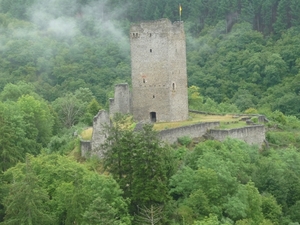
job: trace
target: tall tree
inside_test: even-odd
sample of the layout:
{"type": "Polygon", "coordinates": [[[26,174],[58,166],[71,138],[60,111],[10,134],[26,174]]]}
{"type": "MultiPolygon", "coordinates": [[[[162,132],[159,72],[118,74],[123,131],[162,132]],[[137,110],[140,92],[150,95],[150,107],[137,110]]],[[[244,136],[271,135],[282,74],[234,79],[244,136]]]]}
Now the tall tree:
{"type": "Polygon", "coordinates": [[[131,225],[131,220],[128,214],[127,201],[121,196],[122,192],[116,182],[110,176],[102,175],[88,170],[85,166],[74,161],[67,157],[56,154],[49,154],[51,155],[28,156],[26,163],[20,163],[10,169],[4,173],[4,180],[11,191],[4,203],[6,214],[4,224],[22,224],[23,219],[25,224],[39,224],[38,217],[43,224],[57,224],[61,225],[84,224],[106,224],[102,221],[110,221],[117,225],[131,225]],[[35,222],[29,223],[30,215],[35,222]],[[51,223],[46,220],[49,216],[52,218],[51,223]]]}
{"type": "Polygon", "coordinates": [[[27,140],[26,138],[25,125],[23,117],[15,103],[0,103],[0,134],[1,132],[0,139],[0,170],[3,172],[9,168],[13,166],[19,161],[24,160],[25,153],[24,148],[24,144],[27,140]]]}
{"type": "Polygon", "coordinates": [[[47,103],[42,100],[36,100],[33,96],[25,95],[20,98],[17,102],[19,108],[23,115],[24,121],[26,124],[25,129],[27,140],[28,138],[27,151],[28,153],[37,154],[40,152],[41,148],[46,146],[50,140],[52,134],[52,130],[54,122],[54,119],[47,103]]]}
{"type": "Polygon", "coordinates": [[[144,205],[149,208],[151,204],[164,204],[168,199],[168,190],[167,188],[168,178],[172,173],[173,168],[171,154],[168,148],[160,143],[156,133],[150,125],[145,125],[141,131],[135,132],[125,128],[118,120],[112,128],[109,129],[109,137],[103,147],[105,149],[104,157],[105,167],[114,177],[124,191],[124,196],[128,197],[132,200],[131,204],[134,210],[136,210],[137,205],[144,205]]]}
{"type": "Polygon", "coordinates": [[[51,213],[49,209],[49,204],[50,200],[46,190],[39,186],[38,178],[34,172],[30,160],[31,156],[26,156],[26,165],[21,169],[24,171],[17,171],[21,167],[13,168],[6,172],[6,175],[11,174],[14,181],[10,184],[10,188],[9,195],[5,198],[4,205],[6,207],[5,216],[3,224],[7,225],[11,224],[12,225],[22,224],[26,225],[41,224],[53,224],[54,218],[51,213]]]}

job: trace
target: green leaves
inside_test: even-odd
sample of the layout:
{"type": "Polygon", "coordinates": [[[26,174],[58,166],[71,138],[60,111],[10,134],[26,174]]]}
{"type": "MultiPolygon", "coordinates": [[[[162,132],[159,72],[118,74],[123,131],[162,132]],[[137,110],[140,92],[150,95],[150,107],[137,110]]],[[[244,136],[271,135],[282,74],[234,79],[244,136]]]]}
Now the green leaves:
{"type": "Polygon", "coordinates": [[[50,112],[50,108],[45,102],[37,100],[33,96],[26,95],[18,99],[17,104],[24,115],[24,121],[26,121],[26,128],[27,126],[26,133],[28,138],[35,141],[43,146],[47,145],[52,135],[52,129],[54,122],[54,118],[50,112]]]}
{"type": "Polygon", "coordinates": [[[163,204],[169,199],[167,186],[168,178],[173,171],[172,159],[169,149],[161,144],[157,136],[156,132],[152,130],[152,126],[146,124],[141,131],[135,132],[128,129],[122,129],[121,123],[117,121],[113,127],[109,129],[109,136],[106,143],[103,146],[105,150],[104,157],[105,168],[111,173],[124,191],[124,196],[131,199],[132,210],[136,210],[136,205],[142,205],[149,207],[153,204],[163,204]]]}
{"type": "MultiPolygon", "coordinates": [[[[257,148],[236,140],[228,139],[222,143],[214,141],[208,141],[200,143],[189,153],[183,161],[183,165],[170,180],[170,193],[174,200],[178,203],[177,214],[189,223],[202,224],[210,223],[215,224],[231,224],[234,222],[238,224],[281,224],[284,209],[284,202],[289,200],[281,200],[285,197],[289,196],[286,187],[296,187],[294,182],[288,184],[284,182],[288,182],[281,173],[285,173],[285,176],[294,176],[285,169],[286,164],[279,160],[281,159],[287,160],[293,153],[289,151],[285,153],[280,157],[276,156],[268,161],[265,157],[260,155],[257,148]],[[263,166],[265,161],[272,162],[267,164],[266,168],[263,166]]],[[[299,196],[296,188],[289,188],[293,197],[299,196]]],[[[299,171],[296,168],[292,171],[299,171]]],[[[293,177],[290,181],[295,181],[293,177]]],[[[295,165],[294,162],[289,165],[295,165]]],[[[297,178],[295,182],[299,182],[297,178]]],[[[297,160],[296,156],[293,157],[297,160]]]]}
{"type": "Polygon", "coordinates": [[[42,223],[47,225],[53,224],[54,219],[50,210],[49,212],[49,203],[50,201],[48,196],[46,190],[40,187],[38,182],[38,178],[32,168],[30,160],[30,155],[26,159],[26,163],[23,168],[19,166],[11,169],[5,173],[7,175],[12,174],[15,180],[15,181],[10,184],[9,195],[5,198],[4,205],[6,208],[4,221],[4,224],[10,224],[14,225],[21,224],[29,224],[27,225],[42,223]]]}
{"type": "MultiPolygon", "coordinates": [[[[76,93],[67,93],[62,97],[57,98],[52,104],[55,111],[56,111],[59,118],[62,124],[67,128],[69,128],[78,123],[85,113],[89,113],[88,110],[89,110],[88,105],[91,100],[93,96],[92,92],[87,88],[79,88],[79,89],[74,92],[76,93]]],[[[92,119],[94,115],[89,114],[88,116],[92,119]]],[[[91,106],[89,107],[94,107],[95,109],[95,106],[91,106]]],[[[85,118],[86,120],[89,118],[85,118]]]]}
{"type": "Polygon", "coordinates": [[[21,224],[24,220],[24,224],[38,224],[38,218],[46,224],[72,224],[76,223],[83,224],[106,224],[109,220],[109,224],[130,225],[130,218],[127,212],[127,203],[121,196],[122,192],[116,182],[110,177],[102,175],[89,171],[82,165],[63,156],[53,154],[51,155],[41,155],[35,158],[28,156],[26,164],[21,163],[7,171],[4,175],[10,192],[5,201],[6,213],[5,224],[21,224]],[[28,165],[30,158],[30,167],[28,165]]]}
{"type": "Polygon", "coordinates": [[[0,103],[0,131],[1,135],[0,136],[0,164],[2,172],[6,170],[10,167],[14,165],[19,161],[24,159],[25,153],[23,147],[26,140],[25,136],[26,134],[24,129],[25,125],[22,116],[20,112],[15,109],[17,109],[16,105],[12,103],[10,104],[6,104],[0,103]]]}

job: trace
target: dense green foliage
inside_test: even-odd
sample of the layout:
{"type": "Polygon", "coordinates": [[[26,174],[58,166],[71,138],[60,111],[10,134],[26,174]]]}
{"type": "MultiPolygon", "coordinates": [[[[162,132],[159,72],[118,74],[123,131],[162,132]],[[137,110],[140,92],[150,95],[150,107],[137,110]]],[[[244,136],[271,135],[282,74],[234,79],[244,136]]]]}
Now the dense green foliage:
{"type": "MultiPolygon", "coordinates": [[[[49,0],[0,0],[0,220],[1,224],[83,224],[112,224],[119,225],[142,224],[199,225],[237,224],[266,225],[275,224],[289,225],[300,223],[300,120],[299,92],[300,88],[300,6],[298,0],[272,0],[258,1],[222,0],[218,1],[198,0],[49,0]],[[190,137],[179,138],[180,147],[162,145],[154,131],[148,125],[138,132],[132,132],[132,126],[126,127],[119,119],[110,130],[103,162],[92,158],[80,164],[69,156],[71,151],[77,155],[78,141],[76,136],[82,128],[91,125],[93,117],[99,109],[108,107],[108,98],[113,96],[113,84],[130,81],[130,63],[129,30],[130,24],[143,20],[152,20],[165,17],[173,21],[179,20],[179,3],[182,7],[181,19],[185,22],[187,49],[187,66],[189,89],[189,108],[217,113],[264,113],[270,121],[266,126],[269,148],[259,149],[236,140],[227,140],[223,143],[212,141],[202,142],[194,146],[190,137]]],[[[77,161],[84,161],[78,156],[77,161]]]]}
{"type": "Polygon", "coordinates": [[[115,115],[115,125],[107,130],[109,136],[103,147],[104,151],[104,166],[112,175],[124,191],[124,197],[131,199],[131,208],[132,212],[136,212],[138,206],[149,207],[153,205],[159,205],[166,204],[169,198],[168,191],[168,178],[172,175],[174,168],[172,155],[170,150],[167,146],[163,146],[159,140],[156,132],[152,130],[152,126],[148,125],[143,127],[141,131],[135,132],[130,129],[124,128],[124,118],[119,115],[115,115]]]}
{"type": "MultiPolygon", "coordinates": [[[[188,84],[198,86],[204,103],[211,104],[212,100],[218,104],[236,105],[241,112],[249,108],[268,108],[273,111],[278,110],[290,115],[299,116],[298,98],[299,54],[299,21],[300,10],[296,0],[248,1],[225,0],[212,2],[198,0],[194,1],[135,1],[131,0],[121,1],[113,0],[103,1],[89,0],[72,2],[65,1],[24,0],[16,1],[0,0],[0,68],[0,90],[9,82],[25,81],[30,83],[35,92],[47,100],[61,102],[72,96],[66,93],[73,93],[80,88],[89,88],[96,100],[106,107],[108,96],[111,96],[113,84],[121,82],[130,82],[130,67],[128,30],[131,22],[156,19],[166,17],[174,21],[179,19],[178,4],[182,5],[182,18],[185,22],[187,37],[188,84]]],[[[66,121],[66,127],[71,125],[76,121],[66,121]]]]}
{"type": "Polygon", "coordinates": [[[127,203],[121,196],[122,192],[116,182],[110,177],[89,171],[82,165],[64,156],[54,154],[50,155],[41,155],[37,157],[32,157],[28,155],[25,163],[21,163],[5,172],[4,177],[6,184],[5,188],[10,192],[4,199],[4,204],[6,207],[6,214],[4,224],[75,224],[109,224],[114,224],[118,225],[130,223],[130,218],[127,212],[127,203]],[[98,216],[102,221],[95,220],[98,216]]]}
{"type": "Polygon", "coordinates": [[[261,154],[256,147],[251,147],[239,141],[229,139],[222,143],[212,141],[208,141],[198,144],[192,151],[186,150],[186,154],[181,167],[174,176],[170,179],[170,193],[177,202],[177,209],[178,219],[188,224],[203,224],[192,221],[199,220],[204,221],[208,218],[218,221],[212,224],[248,224],[288,224],[292,221],[300,221],[295,217],[298,203],[299,189],[298,161],[299,153],[296,148],[289,148],[282,151],[269,150],[261,154]]]}

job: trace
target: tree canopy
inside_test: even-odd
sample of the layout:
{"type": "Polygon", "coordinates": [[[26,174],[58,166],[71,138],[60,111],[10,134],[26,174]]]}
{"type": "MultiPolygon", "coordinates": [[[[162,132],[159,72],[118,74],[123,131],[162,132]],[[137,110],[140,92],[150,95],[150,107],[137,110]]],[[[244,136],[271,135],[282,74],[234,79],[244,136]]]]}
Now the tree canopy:
{"type": "Polygon", "coordinates": [[[299,80],[300,56],[299,1],[291,0],[240,1],[236,0],[207,1],[203,0],[73,0],[0,0],[0,224],[116,224],[120,225],[139,224],[201,225],[206,224],[258,224],[262,225],[277,224],[289,225],[300,223],[300,170],[299,163],[300,133],[299,80]],[[154,20],[167,17],[173,22],[182,19],[185,27],[186,37],[189,108],[196,110],[218,113],[264,113],[270,121],[266,126],[269,149],[250,146],[240,141],[228,139],[222,143],[210,140],[196,144],[188,137],[182,137],[179,141],[181,145],[168,146],[161,143],[150,125],[137,132],[133,132],[133,124],[123,126],[121,119],[109,131],[108,141],[102,146],[105,150],[104,160],[80,158],[77,134],[92,124],[93,116],[102,108],[108,108],[109,97],[113,97],[113,88],[116,83],[131,82],[129,31],[131,24],[146,20],[154,20]],[[179,15],[179,3],[182,8],[181,19],[179,15]]]}

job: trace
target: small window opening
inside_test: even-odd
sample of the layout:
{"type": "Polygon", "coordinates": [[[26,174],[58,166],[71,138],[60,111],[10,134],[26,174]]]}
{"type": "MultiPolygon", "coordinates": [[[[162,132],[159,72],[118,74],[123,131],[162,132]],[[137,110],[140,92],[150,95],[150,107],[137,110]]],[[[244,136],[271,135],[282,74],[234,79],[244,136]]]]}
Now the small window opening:
{"type": "Polygon", "coordinates": [[[172,89],[175,90],[175,83],[172,83],[172,89]]]}
{"type": "Polygon", "coordinates": [[[143,83],[145,83],[146,82],[144,78],[143,79],[143,83]]]}
{"type": "Polygon", "coordinates": [[[150,32],[149,36],[151,37],[152,35],[150,32]]]}
{"type": "Polygon", "coordinates": [[[152,53],[152,49],[150,49],[151,54],[152,53]]]}
{"type": "Polygon", "coordinates": [[[153,98],[155,98],[155,95],[153,95],[153,98]]]}
{"type": "Polygon", "coordinates": [[[150,112],[150,121],[152,122],[156,122],[156,112],[150,112]]]}

